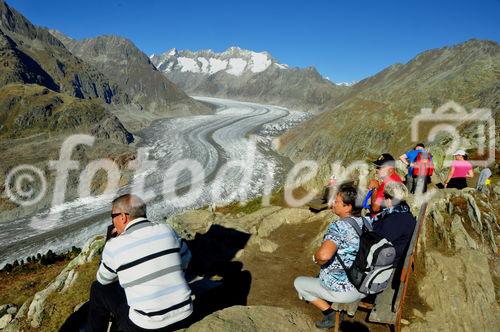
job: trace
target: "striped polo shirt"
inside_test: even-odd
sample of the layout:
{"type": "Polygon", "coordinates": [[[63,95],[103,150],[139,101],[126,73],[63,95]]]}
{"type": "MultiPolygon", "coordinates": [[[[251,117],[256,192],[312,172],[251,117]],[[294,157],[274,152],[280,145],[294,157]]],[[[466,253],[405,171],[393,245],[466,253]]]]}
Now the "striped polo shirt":
{"type": "Polygon", "coordinates": [[[191,291],[184,277],[184,271],[191,257],[189,250],[186,245],[169,225],[152,223],[144,218],[136,218],[127,225],[123,233],[107,242],[103,251],[102,260],[97,273],[97,280],[104,285],[111,283],[117,280],[124,289],[129,307],[129,319],[138,326],[147,329],[155,329],[165,327],[188,317],[192,312],[191,291]]]}

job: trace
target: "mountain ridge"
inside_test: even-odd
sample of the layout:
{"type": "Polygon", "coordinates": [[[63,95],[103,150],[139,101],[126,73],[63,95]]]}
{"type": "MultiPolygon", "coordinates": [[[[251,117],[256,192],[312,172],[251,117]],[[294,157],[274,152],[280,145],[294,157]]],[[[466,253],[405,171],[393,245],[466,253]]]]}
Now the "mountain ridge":
{"type": "Polygon", "coordinates": [[[299,68],[280,63],[268,52],[257,52],[233,46],[222,52],[215,52],[211,49],[196,51],[171,49],[161,54],[152,54],[150,58],[157,68],[189,94],[202,95],[276,104],[298,110],[319,112],[325,109],[326,105],[347,91],[349,87],[335,84],[320,75],[314,67],[299,68]]]}
{"type": "MultiPolygon", "coordinates": [[[[129,97],[120,88],[92,66],[88,65],[70,53],[60,41],[50,33],[48,29],[40,27],[34,25],[20,13],[8,5],[4,0],[0,0],[0,30],[15,43],[17,49],[29,57],[27,58],[16,59],[10,63],[23,67],[23,60],[30,59],[30,63],[25,65],[28,66],[35,61],[52,79],[58,86],[47,86],[57,92],[63,92],[76,97],[85,99],[98,98],[109,104],[117,104],[128,103],[129,97]]],[[[3,59],[8,55],[16,55],[15,51],[9,53],[5,51],[5,47],[13,47],[4,43],[3,59]]],[[[25,83],[21,76],[16,80],[8,83],[25,83]]],[[[26,83],[35,83],[29,81],[26,83]]]]}
{"type": "Polygon", "coordinates": [[[160,72],[156,68],[147,55],[137,48],[131,40],[117,35],[105,35],[77,40],[71,38],[56,30],[49,30],[53,35],[60,39],[71,53],[84,61],[88,62],[114,81],[131,97],[131,103],[138,105],[140,109],[155,113],[175,113],[174,108],[180,108],[184,110],[178,115],[205,114],[211,111],[208,107],[190,98],[179,88],[160,72]]]}

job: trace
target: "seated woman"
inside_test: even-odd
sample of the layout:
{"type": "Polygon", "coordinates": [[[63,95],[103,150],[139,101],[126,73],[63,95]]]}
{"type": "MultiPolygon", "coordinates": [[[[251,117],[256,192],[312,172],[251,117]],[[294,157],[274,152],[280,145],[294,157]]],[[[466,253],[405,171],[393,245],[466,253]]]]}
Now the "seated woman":
{"type": "Polygon", "coordinates": [[[451,168],[444,186],[446,188],[451,188],[462,189],[467,187],[467,178],[471,178],[474,176],[472,166],[470,162],[466,160],[467,156],[464,150],[457,150],[454,154],[454,160],[452,161],[451,168]]]}
{"type": "Polygon", "coordinates": [[[347,222],[347,218],[353,218],[359,226],[363,227],[363,221],[360,216],[361,206],[357,207],[357,189],[351,185],[341,185],[332,206],[333,212],[341,218],[331,222],[324,236],[322,244],[313,257],[313,262],[321,266],[319,278],[311,277],[299,277],[295,279],[294,284],[300,298],[311,303],[321,310],[324,315],[323,319],[316,322],[318,328],[328,329],[335,325],[335,312],[327,301],[337,303],[352,303],[365,297],[349,281],[345,272],[335,255],[339,255],[347,267],[351,266],[357,254],[360,239],[355,229],[347,222]]]}

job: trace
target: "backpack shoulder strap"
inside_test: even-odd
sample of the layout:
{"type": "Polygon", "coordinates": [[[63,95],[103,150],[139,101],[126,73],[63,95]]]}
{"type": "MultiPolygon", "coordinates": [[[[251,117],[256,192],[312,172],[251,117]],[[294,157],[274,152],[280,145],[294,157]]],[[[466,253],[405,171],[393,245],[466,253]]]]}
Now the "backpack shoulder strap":
{"type": "Polygon", "coordinates": [[[373,231],[373,228],[369,221],[363,216],[361,217],[364,225],[364,227],[370,231],[373,231]]]}
{"type": "MultiPolygon", "coordinates": [[[[363,233],[363,229],[361,228],[353,217],[349,217],[344,220],[352,226],[355,230],[360,238],[363,233]]],[[[348,269],[341,258],[337,251],[335,254],[339,262],[344,270],[347,271],[348,269]]],[[[372,231],[372,227],[366,219],[365,217],[361,217],[363,221],[364,227],[365,227],[370,231],[372,231]]]]}
{"type": "Polygon", "coordinates": [[[363,232],[361,226],[360,228],[356,221],[353,217],[348,217],[348,218],[344,220],[349,223],[355,230],[357,232],[358,236],[361,236],[363,232]]]}

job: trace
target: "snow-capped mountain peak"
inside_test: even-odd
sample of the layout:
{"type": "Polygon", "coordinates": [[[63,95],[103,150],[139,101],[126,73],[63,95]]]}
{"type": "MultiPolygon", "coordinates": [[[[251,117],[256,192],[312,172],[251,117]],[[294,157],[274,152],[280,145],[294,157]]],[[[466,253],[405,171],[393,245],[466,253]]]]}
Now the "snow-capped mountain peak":
{"type": "Polygon", "coordinates": [[[217,53],[211,50],[203,50],[194,52],[186,50],[180,51],[174,48],[162,54],[155,54],[151,55],[150,59],[160,71],[167,73],[172,72],[185,72],[210,75],[223,71],[228,74],[235,76],[240,76],[249,73],[253,74],[263,72],[273,65],[280,69],[288,69],[287,65],[278,63],[268,52],[258,52],[242,49],[236,46],[232,46],[223,52],[217,53]]]}

